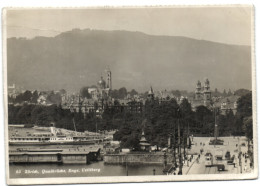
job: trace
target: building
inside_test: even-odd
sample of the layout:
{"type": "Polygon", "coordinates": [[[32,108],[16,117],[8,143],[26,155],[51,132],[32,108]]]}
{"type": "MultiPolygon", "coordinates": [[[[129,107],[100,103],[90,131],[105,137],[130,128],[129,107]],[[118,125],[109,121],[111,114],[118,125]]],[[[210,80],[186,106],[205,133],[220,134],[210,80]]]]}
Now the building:
{"type": "Polygon", "coordinates": [[[193,110],[196,110],[196,107],[203,105],[209,108],[210,107],[212,106],[212,99],[210,87],[210,83],[208,79],[205,79],[203,87],[200,81],[197,82],[196,86],[195,95],[195,99],[191,102],[193,110]]]}
{"type": "Polygon", "coordinates": [[[229,96],[225,97],[212,97],[212,94],[210,88],[210,83],[208,79],[205,79],[205,81],[203,87],[200,81],[198,81],[196,85],[195,96],[194,100],[192,100],[191,104],[194,111],[197,109],[195,108],[202,105],[212,110],[215,108],[219,108],[221,114],[225,115],[228,111],[232,111],[235,115],[237,111],[237,101],[239,97],[234,95],[229,96]]]}
{"type": "Polygon", "coordinates": [[[140,145],[140,149],[143,151],[149,151],[150,150],[150,146],[151,146],[146,139],[144,133],[144,131],[142,131],[142,134],[139,145],[140,145]]]}
{"type": "Polygon", "coordinates": [[[112,73],[110,69],[108,68],[106,69],[107,77],[107,89],[108,87],[111,91],[112,89],[112,73]]]}
{"type": "Polygon", "coordinates": [[[233,96],[223,97],[225,98],[220,98],[218,101],[214,103],[215,107],[218,107],[220,111],[220,114],[225,115],[230,111],[232,111],[234,115],[235,113],[236,115],[237,109],[238,104],[237,103],[239,96],[231,95],[233,96]]]}
{"type": "Polygon", "coordinates": [[[112,73],[110,69],[108,68],[104,71],[106,71],[106,82],[102,75],[101,76],[100,80],[97,83],[97,87],[93,87],[88,89],[88,93],[91,95],[92,99],[96,100],[103,99],[107,99],[109,96],[110,92],[112,89],[112,73]]]}
{"type": "Polygon", "coordinates": [[[149,101],[153,101],[154,99],[154,93],[152,87],[153,86],[151,86],[147,96],[147,98],[149,101]]]}

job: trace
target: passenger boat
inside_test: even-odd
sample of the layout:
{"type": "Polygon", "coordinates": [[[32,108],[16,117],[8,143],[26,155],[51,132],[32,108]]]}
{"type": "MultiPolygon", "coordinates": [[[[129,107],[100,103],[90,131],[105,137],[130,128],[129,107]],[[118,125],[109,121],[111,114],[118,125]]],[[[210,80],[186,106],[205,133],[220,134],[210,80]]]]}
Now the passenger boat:
{"type": "Polygon", "coordinates": [[[37,132],[31,133],[27,132],[23,135],[19,135],[18,131],[15,131],[15,134],[11,135],[9,139],[9,145],[63,145],[81,145],[94,144],[100,140],[86,135],[77,135],[77,133],[73,132],[69,134],[63,134],[60,132],[56,132],[61,130],[58,130],[54,127],[50,127],[50,132],[37,132]]]}
{"type": "Polygon", "coordinates": [[[9,145],[57,145],[61,144],[68,145],[79,145],[90,144],[94,144],[99,140],[95,139],[89,139],[82,137],[81,138],[77,137],[58,136],[52,136],[50,137],[11,137],[9,140],[9,145]]]}

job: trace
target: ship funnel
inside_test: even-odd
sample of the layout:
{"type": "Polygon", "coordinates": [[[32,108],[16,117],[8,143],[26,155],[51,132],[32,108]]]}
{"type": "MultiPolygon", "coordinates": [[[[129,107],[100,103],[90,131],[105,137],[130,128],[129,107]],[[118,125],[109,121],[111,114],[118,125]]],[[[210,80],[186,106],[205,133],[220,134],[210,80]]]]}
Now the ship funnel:
{"type": "Polygon", "coordinates": [[[51,133],[55,136],[56,136],[56,131],[55,124],[53,123],[51,123],[50,126],[51,133]]]}

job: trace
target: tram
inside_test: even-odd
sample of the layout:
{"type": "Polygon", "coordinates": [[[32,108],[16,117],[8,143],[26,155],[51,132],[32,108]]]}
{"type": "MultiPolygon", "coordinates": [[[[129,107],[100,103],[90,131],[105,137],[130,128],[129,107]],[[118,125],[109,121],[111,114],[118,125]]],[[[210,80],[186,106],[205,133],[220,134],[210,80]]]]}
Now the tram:
{"type": "Polygon", "coordinates": [[[211,167],[213,164],[213,155],[209,152],[208,151],[205,155],[205,167],[211,167]]]}

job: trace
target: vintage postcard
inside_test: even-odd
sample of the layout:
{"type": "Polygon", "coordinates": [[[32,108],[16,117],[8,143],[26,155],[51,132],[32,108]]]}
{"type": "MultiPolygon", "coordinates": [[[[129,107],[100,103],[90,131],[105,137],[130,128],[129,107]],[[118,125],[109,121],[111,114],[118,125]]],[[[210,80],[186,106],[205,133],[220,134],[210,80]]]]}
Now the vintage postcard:
{"type": "Polygon", "coordinates": [[[116,7],[76,8],[7,8],[3,10],[3,37],[5,117],[6,178],[8,184],[45,184],[90,183],[171,181],[257,179],[258,172],[256,118],[255,58],[254,49],[254,6],[237,5],[221,6],[116,7]]]}

